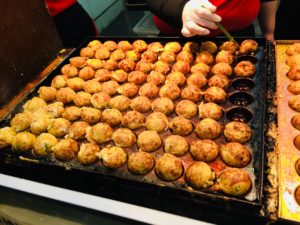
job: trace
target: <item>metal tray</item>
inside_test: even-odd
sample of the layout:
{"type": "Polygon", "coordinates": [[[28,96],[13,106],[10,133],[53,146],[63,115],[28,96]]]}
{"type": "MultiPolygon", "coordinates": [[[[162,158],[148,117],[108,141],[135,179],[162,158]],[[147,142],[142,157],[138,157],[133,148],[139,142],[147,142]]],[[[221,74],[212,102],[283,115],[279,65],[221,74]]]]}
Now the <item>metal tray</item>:
{"type": "MultiPolygon", "coordinates": [[[[176,201],[181,201],[186,202],[191,205],[195,203],[197,207],[201,205],[204,206],[227,208],[227,210],[241,210],[245,213],[253,213],[259,216],[259,211],[262,204],[263,193],[264,157],[264,128],[265,106],[266,75],[266,54],[267,50],[265,38],[253,38],[259,45],[259,51],[255,56],[257,60],[256,63],[257,72],[253,79],[255,86],[250,90],[246,90],[249,94],[253,96],[253,102],[245,107],[252,113],[252,118],[247,124],[252,128],[253,134],[252,139],[246,144],[251,151],[252,157],[250,164],[244,168],[250,174],[253,183],[251,191],[245,196],[239,197],[227,196],[211,189],[205,190],[191,190],[184,181],[183,177],[174,182],[165,182],[158,179],[153,171],[144,176],[135,176],[128,172],[126,166],[116,170],[109,170],[104,167],[100,161],[90,166],[81,166],[77,160],[73,160],[69,162],[62,162],[55,160],[53,156],[42,159],[36,159],[30,154],[21,156],[13,152],[9,149],[5,149],[0,152],[0,159],[2,171],[16,176],[27,177],[31,179],[37,180],[93,194],[108,196],[113,198],[147,206],[166,210],[180,214],[185,211],[185,209],[174,207],[169,203],[162,207],[162,202],[164,195],[169,196],[173,196],[176,201]],[[145,195],[141,196],[133,194],[140,191],[148,193],[151,196],[156,196],[152,201],[158,200],[160,202],[155,205],[145,195]],[[121,197],[111,193],[106,193],[114,190],[114,186],[118,186],[121,191],[127,190],[125,195],[121,197]],[[99,191],[99,183],[104,185],[106,187],[99,191]],[[81,182],[90,182],[90,184],[81,182]],[[97,183],[94,187],[91,185],[97,183]],[[110,184],[107,186],[103,183],[110,184]]],[[[79,55],[80,49],[88,44],[89,41],[96,39],[101,41],[110,40],[118,41],[127,39],[130,43],[139,38],[117,37],[91,37],[73,51],[67,58],[24,97],[5,117],[1,119],[0,127],[8,125],[12,115],[16,114],[22,110],[22,105],[32,97],[37,95],[37,91],[40,86],[49,86],[53,77],[59,74],[62,66],[68,63],[70,58],[79,55]]],[[[177,41],[182,44],[188,41],[195,41],[199,43],[203,41],[213,41],[219,46],[222,42],[227,41],[225,38],[195,38],[187,39],[172,37],[161,37],[157,38],[141,38],[148,43],[158,41],[162,43],[173,41],[177,41]]],[[[219,158],[209,164],[215,171],[217,175],[222,169],[227,167],[219,158]]],[[[180,158],[185,168],[192,159],[190,153],[178,158],[180,158]]],[[[222,106],[226,113],[228,109],[232,108],[236,105],[228,100],[222,106]]],[[[225,124],[230,121],[225,114],[220,124],[225,124]]],[[[238,91],[231,86],[228,91],[230,95],[238,91]]],[[[221,144],[224,139],[222,134],[216,142],[221,144]]],[[[161,147],[154,155],[160,155],[164,152],[161,147]]],[[[235,39],[240,43],[245,39],[243,38],[235,39]]],[[[128,152],[136,150],[135,149],[126,149],[128,152]]],[[[193,217],[198,217],[199,213],[196,215],[191,213],[193,217]]]]}

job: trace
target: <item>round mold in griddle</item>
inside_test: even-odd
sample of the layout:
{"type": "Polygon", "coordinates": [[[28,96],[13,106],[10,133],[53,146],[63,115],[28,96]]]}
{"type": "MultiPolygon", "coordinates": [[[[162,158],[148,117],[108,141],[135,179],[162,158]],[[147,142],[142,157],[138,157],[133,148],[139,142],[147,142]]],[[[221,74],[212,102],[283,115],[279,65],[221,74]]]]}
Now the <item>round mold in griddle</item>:
{"type": "Polygon", "coordinates": [[[294,195],[296,201],[299,206],[300,206],[300,186],[297,186],[295,190],[294,195]]]}
{"type": "Polygon", "coordinates": [[[237,56],[236,59],[236,63],[238,63],[242,61],[249,61],[254,64],[256,64],[258,61],[257,57],[252,55],[239,55],[241,56],[237,56]]]}
{"type": "Polygon", "coordinates": [[[254,97],[249,93],[244,91],[239,91],[232,93],[229,97],[229,101],[233,104],[239,106],[246,106],[250,104],[254,101],[254,97]]]}
{"type": "Polygon", "coordinates": [[[295,163],[295,169],[298,175],[300,176],[300,159],[299,157],[295,163]]]}
{"type": "Polygon", "coordinates": [[[240,122],[247,123],[253,118],[253,114],[249,109],[242,107],[231,107],[233,108],[229,108],[226,112],[226,117],[231,121],[236,121],[240,122]]]}
{"type": "Polygon", "coordinates": [[[299,134],[296,136],[295,137],[293,141],[295,147],[299,150],[300,150],[300,134],[299,134]]]}
{"type": "Polygon", "coordinates": [[[237,78],[232,80],[232,87],[237,90],[242,91],[248,91],[252,89],[255,85],[255,83],[253,79],[249,78],[237,78]]]}

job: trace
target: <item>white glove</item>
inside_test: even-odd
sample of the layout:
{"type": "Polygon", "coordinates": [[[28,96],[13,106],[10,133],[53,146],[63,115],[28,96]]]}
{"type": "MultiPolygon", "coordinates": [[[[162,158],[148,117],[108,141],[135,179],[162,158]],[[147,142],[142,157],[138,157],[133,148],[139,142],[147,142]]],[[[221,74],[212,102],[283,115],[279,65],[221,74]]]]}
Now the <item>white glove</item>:
{"type": "Polygon", "coordinates": [[[216,11],[216,7],[213,5],[207,0],[189,0],[185,5],[183,9],[182,15],[182,19],[183,25],[181,32],[183,36],[190,37],[196,35],[206,35],[210,34],[210,30],[208,29],[216,29],[218,28],[215,23],[215,22],[219,22],[221,21],[221,17],[214,13],[216,11]]]}

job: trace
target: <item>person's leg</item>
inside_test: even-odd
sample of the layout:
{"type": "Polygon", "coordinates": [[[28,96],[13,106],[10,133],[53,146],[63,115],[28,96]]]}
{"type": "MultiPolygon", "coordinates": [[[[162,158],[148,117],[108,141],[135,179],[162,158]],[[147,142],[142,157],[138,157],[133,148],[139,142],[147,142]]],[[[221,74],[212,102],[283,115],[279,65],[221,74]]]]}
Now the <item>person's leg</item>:
{"type": "Polygon", "coordinates": [[[65,47],[76,47],[90,36],[94,36],[98,34],[97,33],[95,26],[92,20],[88,14],[80,4],[76,3],[69,8],[64,11],[53,18],[57,28],[58,32],[65,47]]]}

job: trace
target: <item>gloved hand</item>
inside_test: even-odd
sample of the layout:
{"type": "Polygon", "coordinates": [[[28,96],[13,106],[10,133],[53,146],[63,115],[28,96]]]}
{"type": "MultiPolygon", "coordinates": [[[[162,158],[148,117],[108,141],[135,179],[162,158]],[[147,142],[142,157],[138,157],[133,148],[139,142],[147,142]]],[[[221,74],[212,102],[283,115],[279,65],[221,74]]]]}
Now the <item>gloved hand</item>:
{"type": "Polygon", "coordinates": [[[210,34],[209,28],[210,29],[216,29],[218,28],[215,23],[215,22],[219,22],[221,21],[221,17],[214,13],[216,11],[216,7],[213,5],[207,0],[191,0],[186,3],[186,4],[183,9],[182,15],[182,19],[183,25],[181,32],[183,36],[190,37],[196,35],[206,35],[210,34]]]}

